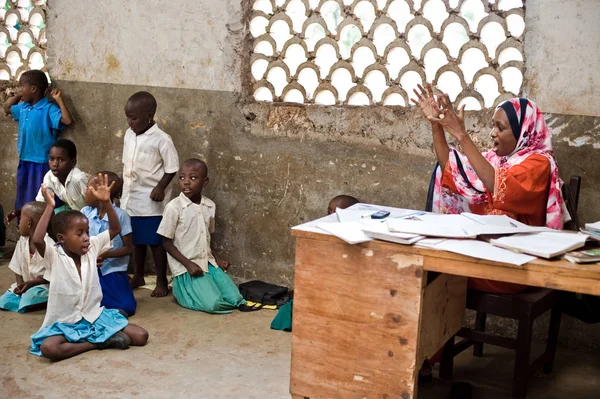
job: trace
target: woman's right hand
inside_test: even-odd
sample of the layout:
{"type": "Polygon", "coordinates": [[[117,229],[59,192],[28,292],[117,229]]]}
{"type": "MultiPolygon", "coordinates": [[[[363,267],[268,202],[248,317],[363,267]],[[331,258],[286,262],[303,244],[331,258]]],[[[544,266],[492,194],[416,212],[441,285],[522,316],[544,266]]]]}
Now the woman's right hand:
{"type": "Polygon", "coordinates": [[[427,83],[425,88],[419,84],[418,86],[419,92],[417,89],[413,89],[413,90],[417,97],[417,100],[411,97],[411,101],[420,108],[426,118],[435,117],[437,118],[440,114],[439,105],[435,98],[431,84],[427,83]]]}

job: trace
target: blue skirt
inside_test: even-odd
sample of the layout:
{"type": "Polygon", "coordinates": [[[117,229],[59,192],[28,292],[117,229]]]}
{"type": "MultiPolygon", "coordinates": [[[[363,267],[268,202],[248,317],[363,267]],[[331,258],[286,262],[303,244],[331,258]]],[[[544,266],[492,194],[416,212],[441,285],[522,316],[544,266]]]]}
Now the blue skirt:
{"type": "Polygon", "coordinates": [[[162,220],[162,216],[139,217],[135,216],[131,217],[132,239],[134,245],[149,245],[154,246],[162,244],[162,237],[156,233],[162,220]]]}
{"type": "Polygon", "coordinates": [[[6,291],[0,298],[0,309],[16,312],[23,313],[27,310],[28,307],[41,304],[46,303],[48,299],[48,287],[41,285],[40,286],[36,286],[29,289],[23,294],[19,296],[10,291],[6,291]]]}
{"type": "Polygon", "coordinates": [[[128,325],[128,320],[116,310],[108,309],[103,309],[101,315],[96,319],[94,323],[89,323],[87,320],[83,319],[76,323],[70,324],[60,323],[56,322],[49,326],[44,327],[30,337],[32,341],[30,353],[39,356],[43,356],[40,350],[41,345],[48,337],[61,335],[65,337],[69,343],[78,343],[89,342],[95,344],[104,342],[128,325]]]}
{"type": "Polygon", "coordinates": [[[20,209],[27,203],[35,200],[36,197],[44,178],[45,174],[49,171],[49,167],[48,163],[38,163],[26,161],[19,161],[17,172],[17,187],[16,194],[15,209],[20,209]]]}
{"type": "Polygon", "coordinates": [[[129,279],[126,272],[113,272],[106,275],[102,275],[99,269],[99,279],[102,290],[103,297],[101,305],[108,309],[119,309],[131,316],[135,313],[137,305],[132,289],[129,283],[129,279]]]}

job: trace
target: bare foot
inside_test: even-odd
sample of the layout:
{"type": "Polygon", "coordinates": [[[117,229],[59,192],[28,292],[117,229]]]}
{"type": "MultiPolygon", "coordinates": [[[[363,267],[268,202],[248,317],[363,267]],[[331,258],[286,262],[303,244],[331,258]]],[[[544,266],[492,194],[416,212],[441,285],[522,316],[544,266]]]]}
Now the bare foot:
{"type": "Polygon", "coordinates": [[[146,285],[145,280],[143,276],[141,277],[133,276],[129,281],[131,288],[133,289],[146,285]]]}
{"type": "Polygon", "coordinates": [[[165,283],[157,282],[156,286],[152,293],[151,294],[152,297],[163,297],[167,296],[169,292],[168,283],[164,282],[165,283]]]}

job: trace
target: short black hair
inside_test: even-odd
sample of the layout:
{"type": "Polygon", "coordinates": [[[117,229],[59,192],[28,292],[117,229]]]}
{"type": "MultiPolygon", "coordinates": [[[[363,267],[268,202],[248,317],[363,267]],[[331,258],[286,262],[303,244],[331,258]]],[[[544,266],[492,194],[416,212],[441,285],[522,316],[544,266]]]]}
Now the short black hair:
{"type": "Polygon", "coordinates": [[[67,210],[55,214],[52,218],[52,230],[54,235],[63,234],[67,231],[73,219],[80,217],[87,218],[84,214],[79,211],[73,210],[67,210]]]}
{"type": "Polygon", "coordinates": [[[148,112],[153,115],[156,113],[157,106],[157,102],[154,96],[150,93],[146,91],[142,91],[134,93],[129,99],[127,103],[131,106],[136,108],[140,108],[148,112]]]}
{"type": "Polygon", "coordinates": [[[22,74],[20,79],[22,79],[31,85],[37,87],[40,92],[41,92],[42,96],[44,95],[49,86],[48,78],[44,72],[40,70],[29,70],[22,74]]]}
{"type": "Polygon", "coordinates": [[[75,143],[70,140],[66,139],[58,139],[52,146],[51,148],[55,147],[64,149],[66,151],[68,156],[73,160],[73,159],[77,159],[77,149],[75,143]]]}
{"type": "Polygon", "coordinates": [[[338,205],[337,207],[344,209],[356,204],[360,202],[357,198],[347,195],[338,195],[331,200],[330,203],[334,203],[338,205]]]}
{"type": "Polygon", "coordinates": [[[36,201],[32,201],[27,203],[22,207],[22,212],[27,211],[30,215],[32,220],[36,223],[40,220],[43,213],[45,209],[46,205],[44,202],[36,201]]]}
{"type": "Polygon", "coordinates": [[[191,165],[199,167],[201,171],[205,173],[205,176],[208,176],[208,168],[207,164],[203,161],[199,159],[195,158],[189,158],[183,162],[182,167],[186,165],[191,165]]]}
{"type": "Polygon", "coordinates": [[[96,177],[98,174],[107,175],[108,179],[108,183],[109,187],[114,181],[115,183],[111,190],[111,200],[113,200],[117,197],[121,197],[120,196],[122,192],[122,181],[120,177],[114,172],[110,171],[101,171],[97,173],[96,172],[96,177]]]}

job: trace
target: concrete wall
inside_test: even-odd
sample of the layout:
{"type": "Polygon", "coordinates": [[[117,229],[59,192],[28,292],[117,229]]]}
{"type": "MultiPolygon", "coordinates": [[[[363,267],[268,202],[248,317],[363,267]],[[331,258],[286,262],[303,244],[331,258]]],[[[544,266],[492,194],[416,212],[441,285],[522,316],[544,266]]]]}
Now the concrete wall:
{"type": "MultiPolygon", "coordinates": [[[[142,89],[150,90],[158,99],[157,123],[172,136],[182,158],[203,157],[209,163],[211,183],[206,192],[217,204],[217,227],[216,242],[233,265],[232,274],[241,279],[260,279],[293,285],[293,242],[288,228],[324,214],[330,197],[347,192],[367,202],[422,209],[434,160],[428,123],[414,109],[310,107],[250,103],[242,100],[244,45],[243,12],[240,0],[215,1],[201,0],[176,2],[185,6],[176,7],[162,1],[98,2],[52,1],[48,19],[49,65],[51,75],[66,94],[76,122],[65,134],[79,143],[79,164],[84,170],[121,169],[122,136],[127,126],[122,108],[130,94],[142,89]]],[[[600,119],[597,87],[599,72],[594,63],[597,29],[590,15],[597,15],[600,3],[585,1],[527,1],[526,77],[525,90],[549,112],[546,120],[554,130],[556,155],[564,178],[574,174],[584,176],[580,215],[583,221],[600,220],[598,202],[600,175],[598,153],[600,146],[600,119]],[[586,15],[584,23],[574,17],[578,15],[586,15]]],[[[1,200],[5,205],[13,203],[16,162],[16,124],[4,117],[0,122],[6,145],[0,146],[1,200]]],[[[562,342],[589,347],[599,346],[598,329],[573,328],[567,319],[562,342]]],[[[466,121],[481,149],[489,145],[488,131],[490,111],[469,114],[466,121]]]]}

